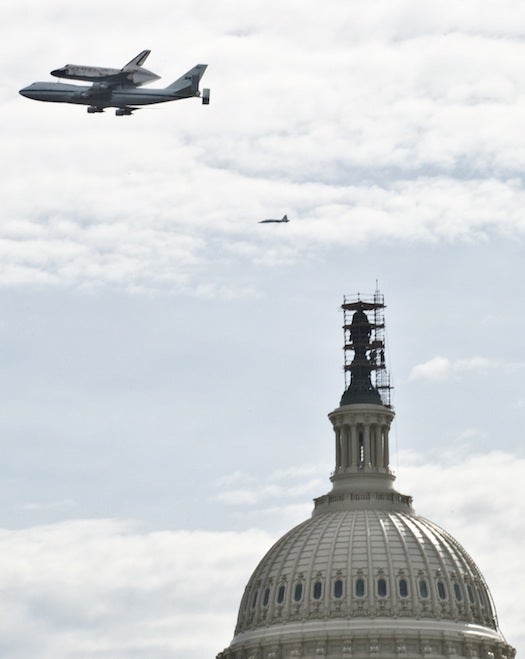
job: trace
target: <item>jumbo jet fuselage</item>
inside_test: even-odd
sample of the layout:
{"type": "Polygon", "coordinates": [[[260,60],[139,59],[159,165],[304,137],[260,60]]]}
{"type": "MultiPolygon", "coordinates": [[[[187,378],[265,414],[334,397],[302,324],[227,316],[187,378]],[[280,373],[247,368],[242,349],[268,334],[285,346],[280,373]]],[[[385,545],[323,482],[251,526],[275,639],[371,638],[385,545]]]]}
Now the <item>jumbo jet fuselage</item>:
{"type": "Polygon", "coordinates": [[[20,94],[31,99],[50,102],[68,103],[106,107],[140,106],[170,101],[190,97],[184,90],[171,92],[168,88],[162,89],[112,88],[104,89],[102,85],[95,87],[64,83],[42,82],[36,82],[20,90],[20,94]]]}

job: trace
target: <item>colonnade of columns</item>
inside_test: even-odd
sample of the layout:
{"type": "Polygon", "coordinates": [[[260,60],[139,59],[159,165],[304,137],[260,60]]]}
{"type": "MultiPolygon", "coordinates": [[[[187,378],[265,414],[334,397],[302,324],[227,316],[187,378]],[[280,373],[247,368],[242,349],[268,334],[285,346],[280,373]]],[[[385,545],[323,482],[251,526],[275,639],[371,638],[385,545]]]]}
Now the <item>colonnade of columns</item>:
{"type": "Polygon", "coordinates": [[[334,428],[336,436],[336,472],[341,471],[364,471],[368,470],[375,471],[389,470],[389,423],[359,423],[349,424],[345,423],[334,428]]]}

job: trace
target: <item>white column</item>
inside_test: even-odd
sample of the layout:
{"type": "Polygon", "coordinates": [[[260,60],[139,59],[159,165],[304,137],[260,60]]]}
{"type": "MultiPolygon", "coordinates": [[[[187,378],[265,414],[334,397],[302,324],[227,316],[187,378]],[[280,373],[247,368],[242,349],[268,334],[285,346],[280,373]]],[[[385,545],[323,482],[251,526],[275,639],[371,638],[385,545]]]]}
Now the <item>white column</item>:
{"type": "Polygon", "coordinates": [[[364,428],[364,464],[365,468],[369,466],[370,462],[370,426],[366,425],[364,428]]]}
{"type": "Polygon", "coordinates": [[[347,426],[342,426],[340,430],[341,441],[342,447],[342,467],[347,470],[348,464],[348,439],[347,426]]]}
{"type": "Polygon", "coordinates": [[[384,444],[384,464],[385,468],[388,468],[389,464],[389,428],[388,426],[384,426],[383,438],[384,444]]]}

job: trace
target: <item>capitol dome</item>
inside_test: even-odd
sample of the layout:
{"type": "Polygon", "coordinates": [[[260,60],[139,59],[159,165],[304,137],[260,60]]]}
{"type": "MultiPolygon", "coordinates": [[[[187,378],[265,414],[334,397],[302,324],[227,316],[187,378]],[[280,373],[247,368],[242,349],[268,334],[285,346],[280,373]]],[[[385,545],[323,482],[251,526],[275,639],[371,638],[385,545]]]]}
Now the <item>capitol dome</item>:
{"type": "Polygon", "coordinates": [[[500,632],[490,592],[479,569],[464,548],[446,531],[413,511],[411,497],[397,492],[393,487],[394,477],[389,467],[389,430],[394,414],[389,403],[389,388],[384,366],[383,299],[377,292],[372,301],[345,301],[345,352],[352,351],[354,360],[345,362],[351,379],[338,407],[329,416],[335,431],[335,469],[331,477],[333,488],[329,493],[316,499],[312,517],[285,534],[265,555],[250,578],[241,601],[235,635],[229,647],[217,656],[221,659],[281,659],[295,657],[331,659],[381,657],[474,657],[489,659],[510,659],[516,655],[500,632]]]}

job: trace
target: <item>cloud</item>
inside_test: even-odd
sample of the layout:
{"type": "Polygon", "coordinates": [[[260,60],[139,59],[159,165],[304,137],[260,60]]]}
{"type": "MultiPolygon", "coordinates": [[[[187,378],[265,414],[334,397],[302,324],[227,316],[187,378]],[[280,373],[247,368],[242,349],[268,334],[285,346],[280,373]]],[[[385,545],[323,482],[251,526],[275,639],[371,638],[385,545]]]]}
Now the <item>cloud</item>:
{"type": "Polygon", "coordinates": [[[61,500],[52,501],[48,502],[28,502],[20,505],[20,508],[25,511],[37,511],[48,510],[65,509],[69,509],[75,506],[76,504],[75,500],[71,499],[63,499],[61,500]]]}
{"type": "Polygon", "coordinates": [[[114,520],[79,520],[17,531],[1,530],[0,535],[0,554],[3,565],[9,565],[9,569],[0,571],[0,586],[4,594],[0,627],[2,654],[6,659],[21,659],[35,653],[43,659],[62,657],[138,657],[161,659],[176,655],[197,659],[213,655],[228,643],[233,631],[235,612],[245,582],[265,547],[270,545],[272,538],[261,530],[236,533],[187,532],[183,531],[145,533],[133,524],[114,520]],[[202,629],[208,630],[203,638],[202,629]]]}
{"type": "MultiPolygon", "coordinates": [[[[298,503],[313,496],[324,486],[325,480],[321,471],[319,465],[300,465],[288,468],[279,469],[271,473],[262,481],[259,476],[242,472],[238,472],[219,478],[215,483],[220,489],[214,498],[219,501],[228,505],[248,507],[264,505],[277,499],[282,500],[284,506],[303,505],[298,503]],[[297,504],[290,503],[288,499],[298,499],[297,504]],[[231,487],[240,484],[246,487],[231,487]]],[[[275,510],[272,504],[270,510],[275,510]]]]}
{"type": "Polygon", "coordinates": [[[474,357],[467,359],[462,359],[453,361],[448,358],[441,356],[436,356],[428,361],[417,365],[412,368],[409,375],[410,380],[444,381],[454,377],[460,377],[465,374],[473,371],[482,372],[491,369],[509,370],[510,369],[523,368],[523,364],[517,363],[509,364],[505,364],[498,361],[492,361],[484,357],[474,357]]]}
{"type": "Polygon", "coordinates": [[[436,380],[444,380],[450,375],[451,369],[451,365],[450,360],[444,357],[438,356],[422,364],[418,364],[412,368],[409,378],[413,380],[419,379],[436,380]]]}

